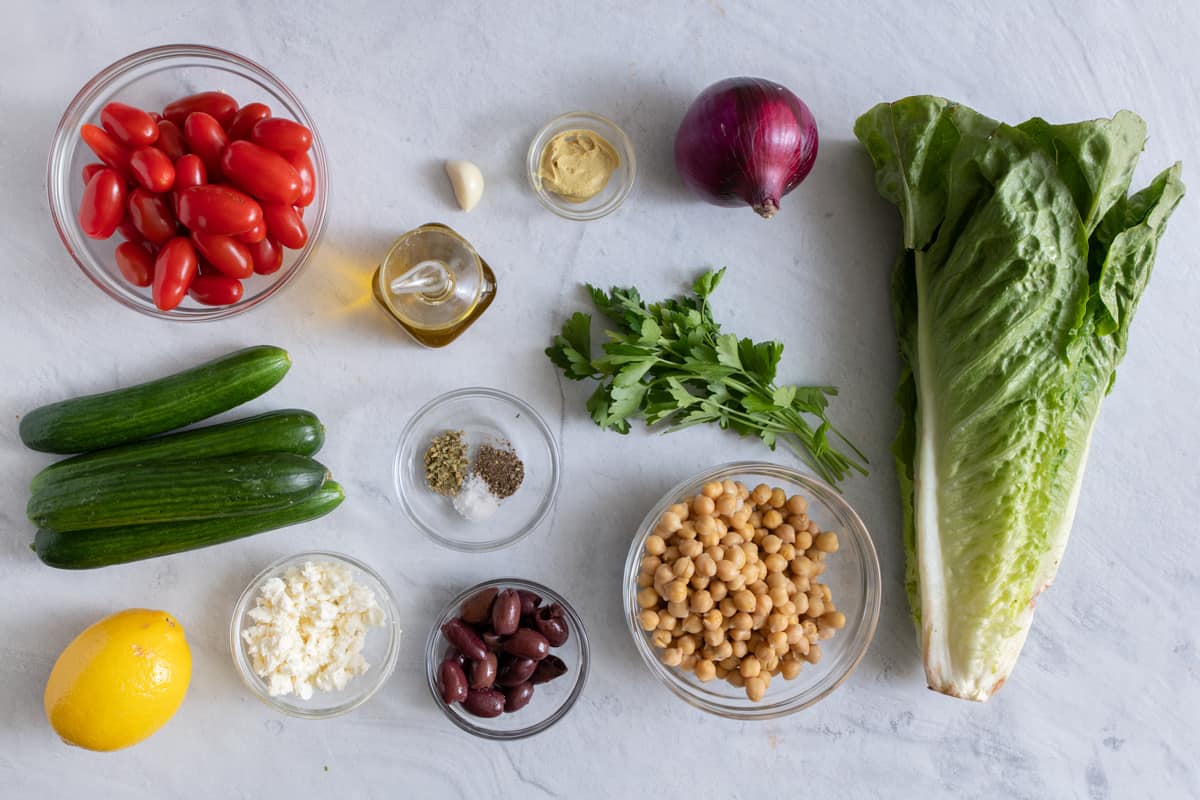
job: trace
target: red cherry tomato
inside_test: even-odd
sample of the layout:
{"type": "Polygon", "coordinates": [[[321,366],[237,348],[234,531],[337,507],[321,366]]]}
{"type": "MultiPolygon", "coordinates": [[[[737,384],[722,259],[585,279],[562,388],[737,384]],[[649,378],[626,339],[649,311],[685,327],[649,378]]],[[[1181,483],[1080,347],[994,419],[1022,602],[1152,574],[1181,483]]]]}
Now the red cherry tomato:
{"type": "Polygon", "coordinates": [[[296,205],[303,207],[311,204],[315,196],[316,175],[314,166],[307,152],[290,157],[289,161],[300,177],[301,189],[296,205]]]}
{"type": "Polygon", "coordinates": [[[187,152],[185,140],[181,129],[170,121],[162,120],[156,124],[160,134],[154,146],[163,151],[172,162],[176,161],[187,152]]]}
{"type": "Polygon", "coordinates": [[[249,250],[245,244],[230,236],[206,234],[194,230],[191,235],[192,241],[199,255],[221,273],[237,279],[250,277],[253,273],[253,260],[249,250]]]}
{"type": "Polygon", "coordinates": [[[152,295],[155,305],[162,310],[170,310],[178,306],[187,292],[196,274],[198,266],[197,257],[191,241],[184,237],[174,237],[167,242],[159,252],[155,262],[152,295]]]}
{"type": "Polygon", "coordinates": [[[291,156],[307,151],[312,144],[312,134],[307,128],[291,120],[280,118],[268,118],[255,123],[251,135],[251,141],[285,156],[291,156]]]}
{"type": "Polygon", "coordinates": [[[207,183],[207,173],[203,161],[196,154],[186,154],[175,162],[175,179],[173,187],[177,193],[187,188],[207,183]]]}
{"type": "Polygon", "coordinates": [[[228,305],[239,301],[243,294],[243,286],[240,280],[226,275],[213,275],[199,275],[193,279],[188,294],[195,300],[203,305],[218,306],[228,305]]]}
{"type": "Polygon", "coordinates": [[[131,284],[141,287],[150,286],[153,281],[155,261],[155,257],[143,244],[132,241],[125,241],[117,247],[115,253],[115,259],[117,266],[121,273],[131,284]]]}
{"type": "Polygon", "coordinates": [[[140,187],[133,190],[129,197],[129,216],[135,229],[143,238],[155,244],[161,244],[176,235],[177,226],[176,220],[166,198],[140,187]]]}
{"type": "Polygon", "coordinates": [[[130,170],[137,182],[144,188],[154,192],[165,192],[171,189],[175,179],[175,169],[171,161],[163,151],[150,146],[136,148],[130,155],[130,170]]]}
{"type": "Polygon", "coordinates": [[[120,143],[132,148],[153,144],[159,135],[159,130],[150,114],[138,108],[117,102],[110,102],[101,110],[100,117],[102,127],[120,143]]]}
{"type": "Polygon", "coordinates": [[[235,238],[245,244],[253,244],[261,241],[267,236],[267,231],[265,223],[260,221],[255,227],[241,234],[238,234],[235,238]]]}
{"type": "Polygon", "coordinates": [[[283,250],[271,237],[265,237],[261,241],[247,245],[252,257],[255,273],[266,275],[276,272],[282,264],[283,250]]]}
{"type": "Polygon", "coordinates": [[[186,118],[183,129],[185,140],[190,150],[201,158],[209,176],[219,176],[221,153],[229,142],[228,136],[216,118],[204,112],[194,112],[186,118]]]}
{"type": "Polygon", "coordinates": [[[263,211],[261,206],[247,195],[231,187],[208,184],[186,188],[179,195],[179,220],[191,230],[220,235],[233,235],[248,231],[263,220],[263,211]]]}
{"type": "Polygon", "coordinates": [[[163,112],[164,117],[182,129],[188,115],[194,112],[202,112],[214,116],[224,129],[231,123],[238,109],[237,101],[229,95],[218,91],[210,91],[192,95],[178,99],[167,105],[163,112]]]}
{"type": "Polygon", "coordinates": [[[85,187],[92,177],[101,170],[107,167],[103,164],[94,162],[84,165],[81,172],[85,187]]]}
{"type": "Polygon", "coordinates": [[[128,166],[128,151],[109,134],[101,128],[94,125],[84,124],[81,128],[81,138],[105,164],[116,170],[123,176],[127,174],[128,166]]]}
{"type": "Polygon", "coordinates": [[[127,209],[122,221],[117,225],[116,232],[126,240],[132,242],[146,245],[147,247],[156,248],[157,246],[147,242],[141,233],[133,223],[131,215],[127,209]]]}
{"type": "Polygon", "coordinates": [[[295,203],[300,194],[301,184],[299,175],[289,162],[277,153],[247,141],[234,141],[224,148],[220,162],[222,174],[235,185],[264,202],[290,205],[295,203]]]}
{"type": "Polygon", "coordinates": [[[124,217],[125,209],[126,188],[124,179],[111,169],[102,169],[93,176],[86,186],[80,203],[79,220],[81,228],[87,237],[95,239],[106,239],[110,237],[124,217]]]}
{"type": "Polygon", "coordinates": [[[252,129],[256,123],[271,116],[270,108],[263,103],[249,103],[238,110],[227,130],[231,140],[250,140],[252,129]]]}
{"type": "Polygon", "coordinates": [[[298,249],[304,246],[308,238],[307,230],[301,218],[290,205],[270,203],[262,204],[263,216],[269,235],[285,247],[292,249],[298,249]]]}

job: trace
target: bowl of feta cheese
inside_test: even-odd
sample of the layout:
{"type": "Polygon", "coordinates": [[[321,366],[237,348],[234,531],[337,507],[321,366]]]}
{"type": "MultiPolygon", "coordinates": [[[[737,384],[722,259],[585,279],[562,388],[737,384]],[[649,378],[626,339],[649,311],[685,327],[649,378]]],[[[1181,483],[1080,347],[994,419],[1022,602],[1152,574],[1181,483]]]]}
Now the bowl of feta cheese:
{"type": "Polygon", "coordinates": [[[237,601],[230,624],[230,651],[241,678],[257,697],[280,712],[299,718],[322,719],[346,713],[364,703],[386,683],[397,663],[400,637],[395,600],[384,580],[370,567],[347,555],[324,551],[313,551],[293,555],[270,564],[250,582],[237,601]]]}

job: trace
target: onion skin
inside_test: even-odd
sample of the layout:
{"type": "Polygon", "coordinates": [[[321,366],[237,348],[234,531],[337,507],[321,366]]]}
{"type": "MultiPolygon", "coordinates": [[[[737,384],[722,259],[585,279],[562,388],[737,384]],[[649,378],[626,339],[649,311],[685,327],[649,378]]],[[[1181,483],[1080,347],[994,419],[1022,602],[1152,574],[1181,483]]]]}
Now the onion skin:
{"type": "Polygon", "coordinates": [[[815,120],[805,103],[783,86],[764,79],[738,77],[721,80],[705,89],[690,106],[677,132],[674,151],[677,170],[685,183],[703,199],[715,205],[729,207],[749,205],[762,217],[770,219],[778,210],[781,198],[801,183],[811,170],[818,152],[818,135],[815,120]]]}

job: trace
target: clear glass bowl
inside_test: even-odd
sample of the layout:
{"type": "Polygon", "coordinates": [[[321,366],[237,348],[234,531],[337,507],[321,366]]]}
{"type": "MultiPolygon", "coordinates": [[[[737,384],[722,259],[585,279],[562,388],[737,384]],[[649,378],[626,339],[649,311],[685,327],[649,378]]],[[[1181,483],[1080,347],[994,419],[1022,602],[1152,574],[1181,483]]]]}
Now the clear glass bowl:
{"type": "Polygon", "coordinates": [[[513,578],[504,578],[484,582],[471,587],[454,598],[435,619],[426,646],[427,682],[434,701],[452,722],[463,730],[480,737],[493,740],[517,740],[543,732],[559,721],[570,711],[586,685],[590,664],[590,646],[582,620],[567,600],[549,588],[535,582],[513,578]],[[458,705],[449,706],[442,701],[438,686],[438,666],[450,645],[441,632],[442,625],[459,615],[461,605],[476,593],[492,587],[529,590],[541,596],[543,605],[556,602],[562,606],[570,627],[570,636],[563,646],[551,649],[551,654],[561,658],[568,670],[566,674],[552,681],[537,686],[530,704],[516,712],[492,718],[482,718],[468,714],[458,705]]]}
{"type": "Polygon", "coordinates": [[[879,616],[881,597],[880,569],[873,543],[862,521],[836,490],[822,481],[785,467],[764,462],[738,462],[712,468],[673,487],[645,517],[630,547],[624,573],[623,605],[627,626],[639,654],[651,672],[675,694],[697,708],[727,718],[745,720],[772,719],[799,711],[823,699],[842,684],[862,659],[873,636],[879,616]],[[824,529],[838,533],[840,549],[828,557],[822,582],[829,585],[835,604],[846,617],[846,625],[829,640],[821,642],[822,658],[818,665],[805,664],[798,677],[790,681],[777,676],[771,683],[764,698],[758,702],[749,701],[744,690],[717,679],[704,684],[693,673],[664,665],[649,637],[638,624],[637,579],[646,540],[665,511],[686,496],[697,494],[706,482],[727,480],[741,481],[751,488],[760,483],[781,487],[789,494],[800,494],[808,500],[808,516],[824,529]]]}
{"type": "Polygon", "coordinates": [[[547,517],[555,502],[560,482],[560,453],[549,426],[533,407],[516,397],[495,389],[475,387],[453,391],[434,398],[414,414],[401,433],[394,461],[393,473],[395,490],[403,510],[414,525],[439,544],[464,552],[488,552],[512,545],[531,533],[547,517]],[[430,491],[425,480],[424,455],[433,437],[448,430],[462,430],[471,446],[470,457],[479,443],[508,441],[524,464],[525,477],[517,492],[503,500],[497,513],[486,521],[470,522],[454,510],[451,499],[430,491]]]}
{"type": "Polygon", "coordinates": [[[309,719],[325,719],[345,713],[363,704],[383,686],[391,675],[397,662],[401,635],[395,598],[381,576],[365,564],[347,555],[325,551],[310,551],[283,558],[269,565],[251,581],[236,602],[230,623],[229,644],[233,661],[242,680],[261,701],[288,716],[309,719]],[[352,679],[343,690],[330,692],[316,691],[308,701],[295,695],[271,696],[266,683],[253,670],[241,636],[243,629],[255,624],[248,614],[255,606],[260,587],[270,578],[284,575],[288,569],[310,562],[333,562],[350,567],[354,581],[367,587],[373,592],[384,615],[384,625],[368,628],[362,653],[369,665],[367,672],[352,679]]]}
{"type": "Polygon", "coordinates": [[[542,205],[563,218],[578,221],[586,221],[601,218],[615,211],[632,191],[636,177],[636,159],[631,140],[617,124],[598,114],[577,111],[562,115],[550,121],[536,135],[530,145],[527,155],[527,173],[532,189],[542,205]],[[556,194],[545,189],[539,176],[541,155],[548,142],[563,131],[582,129],[594,131],[610,143],[620,156],[621,162],[602,191],[583,203],[568,202],[556,194]]]}
{"type": "Polygon", "coordinates": [[[47,174],[49,205],[54,223],[64,245],[86,276],[110,297],[128,307],[155,318],[186,321],[206,321],[230,317],[260,305],[294,279],[316,250],[324,227],[329,194],[327,159],[317,128],[298,98],[277,78],[258,64],[231,52],[200,45],[178,44],[161,46],[134,53],[109,66],[85,84],[67,108],[52,139],[47,174]],[[153,304],[149,287],[134,287],[122,277],[114,261],[114,250],[123,239],[117,234],[103,241],[86,238],[78,224],[77,213],[84,188],[80,174],[84,164],[99,161],[79,136],[81,124],[98,124],[100,110],[113,99],[153,111],[182,96],[211,89],[229,92],[239,103],[262,102],[270,106],[274,116],[291,118],[306,126],[314,134],[310,154],[316,174],[316,191],[313,203],[305,209],[305,220],[310,239],[301,250],[285,250],[282,267],[272,275],[255,275],[245,281],[244,297],[236,303],[220,307],[204,306],[187,297],[176,310],[162,311],[153,304]]]}

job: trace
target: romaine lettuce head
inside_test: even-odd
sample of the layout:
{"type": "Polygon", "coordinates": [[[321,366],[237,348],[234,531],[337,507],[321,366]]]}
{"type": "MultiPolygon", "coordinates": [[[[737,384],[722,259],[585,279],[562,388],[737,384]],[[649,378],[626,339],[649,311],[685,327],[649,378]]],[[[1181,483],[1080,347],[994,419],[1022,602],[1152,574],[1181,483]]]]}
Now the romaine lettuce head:
{"type": "Polygon", "coordinates": [[[1052,125],[1036,118],[1012,128],[942,98],[919,96],[876,106],[858,119],[854,130],[875,163],[878,191],[901,210],[904,240],[892,276],[892,302],[903,364],[897,400],[904,416],[893,448],[902,495],[907,590],[923,648],[929,687],[957,697],[985,701],[1009,676],[1032,622],[1034,599],[1053,579],[1070,533],[1093,425],[1125,350],[1130,322],[1153,265],[1157,243],[1184,191],[1177,163],[1134,196],[1126,194],[1145,136],[1144,123],[1133,113],[1068,125],[1052,125]]]}

